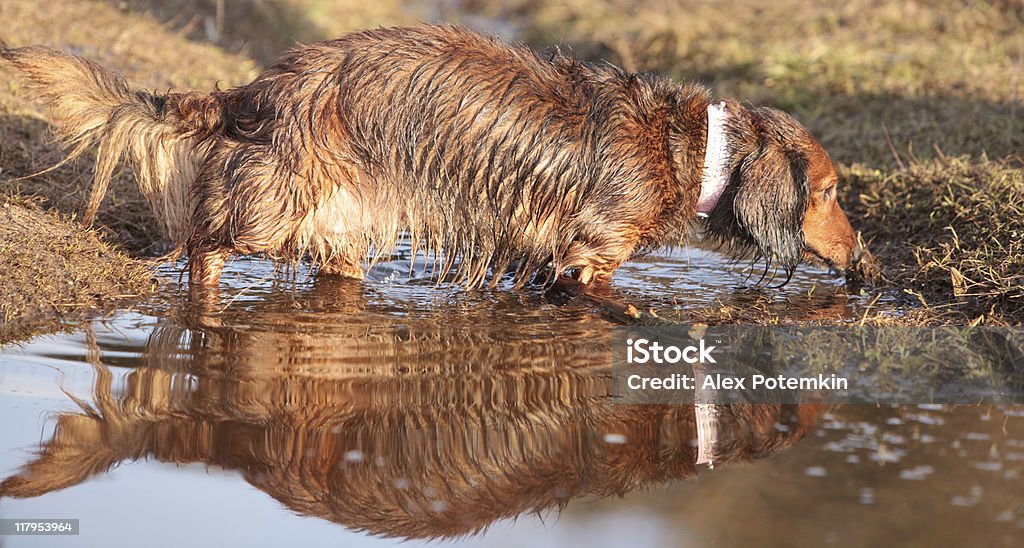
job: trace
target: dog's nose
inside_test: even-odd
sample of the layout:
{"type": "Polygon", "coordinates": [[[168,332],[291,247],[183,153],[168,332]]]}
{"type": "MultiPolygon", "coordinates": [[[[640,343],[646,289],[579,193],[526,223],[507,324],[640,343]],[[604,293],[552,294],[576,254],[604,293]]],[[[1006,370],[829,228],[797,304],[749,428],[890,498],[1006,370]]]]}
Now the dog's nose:
{"type": "Polygon", "coordinates": [[[863,248],[861,245],[859,238],[855,238],[853,247],[851,251],[850,262],[851,266],[857,264],[860,260],[862,256],[863,252],[863,248]]]}

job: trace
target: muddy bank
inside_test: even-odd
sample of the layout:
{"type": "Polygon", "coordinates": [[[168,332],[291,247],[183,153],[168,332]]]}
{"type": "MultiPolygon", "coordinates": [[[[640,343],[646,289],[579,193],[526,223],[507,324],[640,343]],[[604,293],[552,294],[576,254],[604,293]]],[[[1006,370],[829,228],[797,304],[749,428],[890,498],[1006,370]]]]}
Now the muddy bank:
{"type": "Polygon", "coordinates": [[[86,229],[77,223],[60,218],[57,214],[43,211],[31,205],[7,201],[0,203],[0,344],[59,329],[65,321],[110,309],[130,299],[138,299],[154,290],[156,283],[151,271],[144,262],[131,258],[100,239],[96,231],[86,229]]]}

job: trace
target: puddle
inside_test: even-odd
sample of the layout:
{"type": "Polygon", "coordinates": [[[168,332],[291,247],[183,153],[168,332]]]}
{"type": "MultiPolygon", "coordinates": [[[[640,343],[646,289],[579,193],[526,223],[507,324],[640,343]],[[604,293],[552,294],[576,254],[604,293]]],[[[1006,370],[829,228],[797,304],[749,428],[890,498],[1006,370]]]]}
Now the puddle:
{"type": "MultiPolygon", "coordinates": [[[[45,336],[0,352],[0,474],[4,479],[0,518],[78,518],[79,537],[5,536],[2,546],[261,545],[356,546],[411,544],[492,546],[551,545],[771,546],[870,545],[1020,545],[1024,530],[1024,405],[965,406],[767,405],[725,407],[711,417],[692,406],[626,406],[610,400],[607,335],[612,324],[591,306],[530,292],[440,289],[402,260],[377,265],[367,283],[312,278],[301,268],[284,276],[262,260],[248,259],[230,265],[217,315],[197,314],[173,285],[152,300],[64,334],[45,336]],[[711,448],[698,444],[699,430],[711,428],[716,440],[711,448]]],[[[710,253],[683,251],[628,264],[617,275],[617,289],[631,300],[679,315],[708,306],[764,306],[783,319],[860,318],[867,303],[849,295],[825,274],[802,272],[784,290],[737,290],[744,274],[710,253]]]]}

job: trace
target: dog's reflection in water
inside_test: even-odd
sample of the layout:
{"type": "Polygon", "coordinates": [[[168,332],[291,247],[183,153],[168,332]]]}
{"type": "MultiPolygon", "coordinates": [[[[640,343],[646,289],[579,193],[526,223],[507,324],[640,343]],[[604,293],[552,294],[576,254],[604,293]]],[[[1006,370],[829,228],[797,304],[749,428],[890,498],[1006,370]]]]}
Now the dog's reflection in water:
{"type": "MultiPolygon", "coordinates": [[[[720,464],[768,457],[796,443],[809,431],[822,408],[812,405],[723,406],[703,415],[702,435],[714,440],[698,440],[698,415],[693,406],[630,406],[613,403],[607,362],[608,330],[588,329],[585,321],[554,334],[526,328],[516,335],[483,326],[461,329],[459,311],[441,318],[412,320],[403,327],[306,322],[271,306],[235,320],[228,313],[218,325],[191,319],[155,328],[138,367],[126,376],[123,391],[112,392],[113,374],[94,353],[96,382],[91,403],[81,402],[82,411],[58,415],[54,434],[31,463],[1,484],[0,496],[30,497],[73,486],[122,462],[144,458],[176,463],[200,463],[238,471],[250,483],[295,511],[380,535],[410,538],[448,537],[481,530],[498,519],[561,506],[578,497],[602,497],[697,475],[698,461],[720,464]]],[[[330,299],[341,307],[361,300],[330,299]]]]}

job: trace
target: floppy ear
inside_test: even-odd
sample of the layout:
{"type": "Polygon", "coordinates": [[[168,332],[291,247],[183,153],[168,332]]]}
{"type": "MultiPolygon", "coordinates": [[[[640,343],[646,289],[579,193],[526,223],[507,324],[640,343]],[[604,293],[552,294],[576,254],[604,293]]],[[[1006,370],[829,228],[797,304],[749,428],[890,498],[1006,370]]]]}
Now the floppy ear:
{"type": "Polygon", "coordinates": [[[751,248],[773,264],[788,269],[795,267],[802,259],[804,244],[802,225],[808,197],[806,169],[807,162],[800,154],[793,152],[788,153],[769,141],[762,141],[758,147],[743,158],[733,172],[727,189],[709,220],[709,232],[718,239],[751,248]]]}
{"type": "Polygon", "coordinates": [[[738,170],[739,182],[733,202],[734,213],[739,227],[747,233],[759,252],[773,263],[788,268],[794,267],[801,261],[804,247],[803,223],[808,195],[806,159],[796,153],[787,153],[770,144],[762,144],[761,148],[743,160],[738,170]]]}

